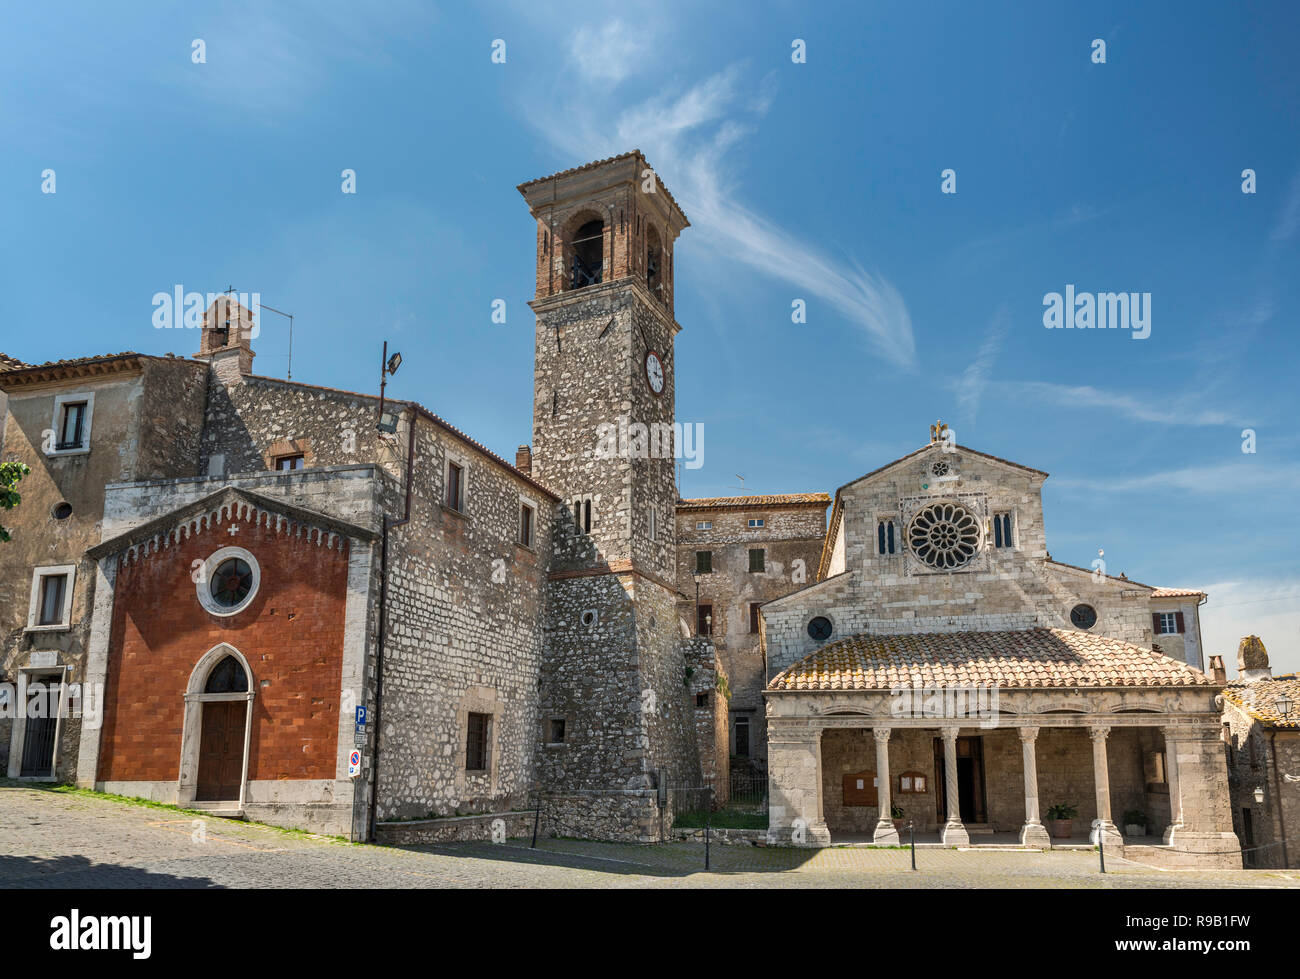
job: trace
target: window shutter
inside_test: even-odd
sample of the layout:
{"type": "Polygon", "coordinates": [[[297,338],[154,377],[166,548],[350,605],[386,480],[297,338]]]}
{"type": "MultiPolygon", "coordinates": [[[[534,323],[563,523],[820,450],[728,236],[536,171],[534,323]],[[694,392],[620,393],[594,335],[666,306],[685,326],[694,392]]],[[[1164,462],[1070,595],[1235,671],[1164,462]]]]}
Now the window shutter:
{"type": "Polygon", "coordinates": [[[1159,613],[1152,613],[1152,622],[1153,634],[1157,636],[1161,634],[1161,618],[1159,613]]]}
{"type": "Polygon", "coordinates": [[[1185,632],[1184,614],[1181,610],[1176,613],[1176,628],[1178,633],[1181,634],[1185,632]]]}

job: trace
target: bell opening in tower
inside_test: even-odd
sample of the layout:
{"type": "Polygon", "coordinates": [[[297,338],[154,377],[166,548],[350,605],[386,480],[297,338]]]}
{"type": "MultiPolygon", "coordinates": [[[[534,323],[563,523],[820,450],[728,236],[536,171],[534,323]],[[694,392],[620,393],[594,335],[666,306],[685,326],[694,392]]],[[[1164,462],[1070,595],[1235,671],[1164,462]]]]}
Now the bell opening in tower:
{"type": "Polygon", "coordinates": [[[602,282],[603,262],[604,222],[600,219],[588,221],[579,228],[571,244],[570,289],[577,289],[602,282]]]}

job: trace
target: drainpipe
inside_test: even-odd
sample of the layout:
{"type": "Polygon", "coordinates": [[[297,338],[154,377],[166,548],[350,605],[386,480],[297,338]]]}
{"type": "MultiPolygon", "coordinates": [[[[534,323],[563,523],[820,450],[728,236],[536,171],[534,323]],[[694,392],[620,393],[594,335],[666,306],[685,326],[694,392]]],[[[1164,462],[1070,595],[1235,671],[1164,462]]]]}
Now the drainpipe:
{"type": "Polygon", "coordinates": [[[1274,795],[1278,811],[1278,823],[1282,852],[1282,868],[1289,867],[1289,861],[1284,820],[1284,801],[1281,792],[1281,787],[1276,749],[1276,730],[1270,730],[1270,742],[1273,767],[1274,795]]]}
{"type": "Polygon", "coordinates": [[[382,731],[382,702],[385,656],[389,530],[408,524],[410,517],[412,482],[414,462],[416,413],[412,408],[408,418],[408,455],[405,482],[405,500],[403,518],[394,521],[385,514],[383,518],[381,538],[381,583],[379,600],[376,668],[375,723],[375,740],[372,761],[372,778],[368,812],[366,842],[375,842],[376,811],[379,777],[380,740],[382,731]]]}

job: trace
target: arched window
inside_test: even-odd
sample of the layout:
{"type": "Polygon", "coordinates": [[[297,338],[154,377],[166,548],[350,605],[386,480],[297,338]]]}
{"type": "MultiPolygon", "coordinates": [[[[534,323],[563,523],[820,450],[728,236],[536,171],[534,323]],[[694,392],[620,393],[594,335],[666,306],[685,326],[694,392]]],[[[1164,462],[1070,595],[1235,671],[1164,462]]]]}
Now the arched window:
{"type": "Polygon", "coordinates": [[[602,282],[603,264],[604,222],[598,218],[585,223],[578,228],[571,241],[570,278],[570,289],[577,289],[602,282]]]}
{"type": "Polygon", "coordinates": [[[647,230],[646,263],[646,281],[651,294],[661,299],[663,254],[659,234],[654,226],[650,225],[647,230]]]}
{"type": "Polygon", "coordinates": [[[203,692],[209,694],[234,693],[246,693],[248,689],[248,677],[242,665],[235,657],[227,655],[210,672],[203,692]]]}

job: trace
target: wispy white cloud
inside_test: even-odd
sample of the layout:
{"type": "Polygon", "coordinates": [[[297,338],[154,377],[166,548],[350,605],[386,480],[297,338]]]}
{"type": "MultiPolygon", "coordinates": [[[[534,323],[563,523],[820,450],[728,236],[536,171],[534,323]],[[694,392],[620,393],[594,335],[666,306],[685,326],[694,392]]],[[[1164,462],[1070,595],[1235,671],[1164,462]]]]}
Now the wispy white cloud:
{"type": "Polygon", "coordinates": [[[617,84],[635,72],[643,64],[642,60],[650,48],[653,35],[644,24],[638,24],[636,29],[629,29],[619,18],[604,22],[601,26],[584,25],[573,34],[570,45],[570,53],[583,75],[593,81],[617,84]]]}
{"type": "Polygon", "coordinates": [[[998,354],[1010,324],[1008,309],[1004,305],[996,313],[990,325],[989,333],[981,345],[974,361],[967,367],[957,385],[957,402],[973,423],[977,413],[980,400],[986,387],[998,354]]]}
{"type": "Polygon", "coordinates": [[[1270,235],[1272,241],[1285,241],[1290,239],[1300,227],[1300,171],[1296,172],[1290,183],[1287,194],[1275,225],[1270,235]]]}
{"type": "Polygon", "coordinates": [[[738,145],[756,129],[775,96],[775,76],[769,75],[755,84],[747,81],[745,65],[735,63],[695,83],[669,90],[621,108],[584,91],[582,99],[531,104],[527,115],[564,155],[563,165],[613,155],[633,147],[642,149],[668,185],[693,224],[694,246],[707,248],[724,260],[740,262],[767,277],[791,285],[794,297],[823,301],[855,325],[875,351],[896,365],[911,366],[916,355],[910,316],[902,296],[885,278],[853,259],[841,259],[743,204],[735,186],[731,160],[738,145]]]}
{"type": "Polygon", "coordinates": [[[1172,403],[1157,405],[1142,401],[1126,393],[1108,391],[1085,385],[1075,386],[1038,381],[996,382],[996,388],[1005,395],[1026,398],[1064,408],[1098,408],[1113,411],[1137,421],[1176,425],[1206,426],[1231,424],[1231,418],[1225,412],[1191,408],[1185,410],[1172,403]]]}
{"type": "Polygon", "coordinates": [[[1210,599],[1200,610],[1204,652],[1207,664],[1210,655],[1222,655],[1230,675],[1235,671],[1236,651],[1240,639],[1247,635],[1258,635],[1265,643],[1274,675],[1300,670],[1300,579],[1270,579],[1240,579],[1195,586],[1205,589],[1210,599]]]}
{"type": "Polygon", "coordinates": [[[1268,465],[1257,462],[1257,456],[1242,454],[1242,461],[1216,465],[1175,468],[1140,474],[1093,477],[1062,477],[1051,480],[1056,488],[1105,491],[1111,492],[1175,490],[1208,494],[1231,494],[1240,498],[1244,486],[1254,492],[1293,487],[1300,478],[1300,464],[1268,465]]]}

